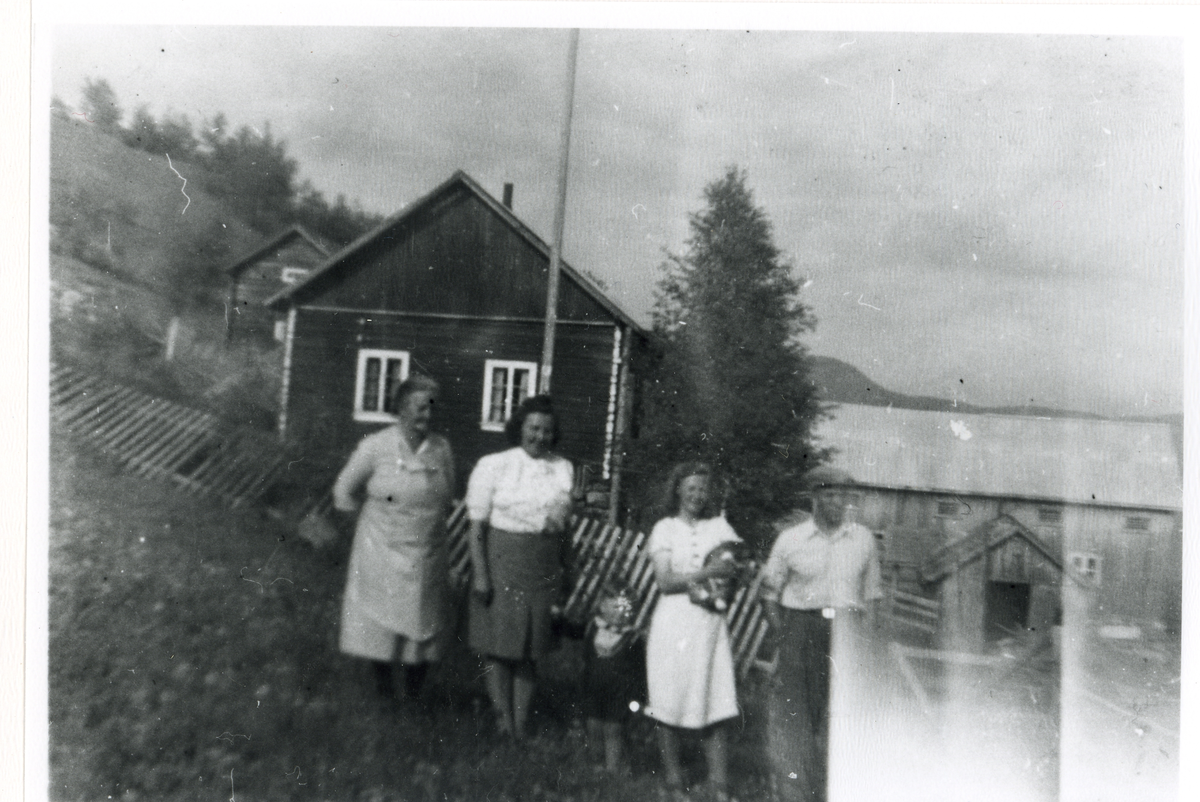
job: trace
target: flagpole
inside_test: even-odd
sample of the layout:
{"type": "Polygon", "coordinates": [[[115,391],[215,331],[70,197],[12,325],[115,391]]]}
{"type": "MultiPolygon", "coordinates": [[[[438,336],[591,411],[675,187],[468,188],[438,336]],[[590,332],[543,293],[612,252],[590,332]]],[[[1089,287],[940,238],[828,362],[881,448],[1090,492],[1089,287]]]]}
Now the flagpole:
{"type": "Polygon", "coordinates": [[[579,33],[578,29],[570,30],[566,89],[564,99],[564,120],[560,141],[557,202],[555,214],[548,277],[543,346],[538,385],[538,393],[546,394],[550,393],[554,354],[561,252],[565,213],[569,151],[579,33]]]}

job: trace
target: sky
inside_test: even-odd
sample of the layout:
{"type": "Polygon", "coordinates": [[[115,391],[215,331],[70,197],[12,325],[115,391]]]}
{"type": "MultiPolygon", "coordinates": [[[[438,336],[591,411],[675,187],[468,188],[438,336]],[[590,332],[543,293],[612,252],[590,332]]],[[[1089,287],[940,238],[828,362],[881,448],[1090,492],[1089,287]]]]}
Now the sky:
{"type": "MultiPolygon", "coordinates": [[[[671,29],[582,27],[577,59],[563,252],[565,260],[600,280],[633,317],[648,324],[664,253],[685,251],[689,214],[703,208],[703,188],[732,165],[742,168],[818,324],[801,342],[814,353],[846,360],[887,389],[988,405],[1045,405],[1112,416],[1175,414],[1183,409],[1184,177],[1183,47],[1180,40],[1161,36],[892,32],[876,30],[689,30],[684,17],[671,29]]],[[[498,198],[506,181],[515,184],[514,212],[545,239],[551,238],[568,61],[568,32],[560,28],[459,28],[443,19],[443,27],[357,26],[55,25],[40,32],[49,51],[48,91],[77,108],[87,78],[106,78],[128,114],[143,103],[156,115],[184,113],[197,125],[223,111],[233,126],[267,124],[300,164],[300,175],[331,199],[340,193],[369,211],[392,215],[462,168],[498,198]]]]}

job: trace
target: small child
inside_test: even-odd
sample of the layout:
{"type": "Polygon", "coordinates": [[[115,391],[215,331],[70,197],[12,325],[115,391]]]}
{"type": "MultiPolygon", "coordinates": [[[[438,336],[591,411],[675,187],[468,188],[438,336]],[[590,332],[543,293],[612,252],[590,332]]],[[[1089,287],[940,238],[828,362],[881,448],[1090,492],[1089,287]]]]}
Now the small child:
{"type": "Polygon", "coordinates": [[[596,614],[587,627],[582,681],[583,703],[589,740],[601,736],[604,744],[605,768],[609,773],[624,773],[629,771],[625,757],[622,726],[640,706],[644,699],[645,653],[641,633],[633,627],[636,613],[633,596],[627,587],[618,582],[605,586],[596,609],[596,614]]]}

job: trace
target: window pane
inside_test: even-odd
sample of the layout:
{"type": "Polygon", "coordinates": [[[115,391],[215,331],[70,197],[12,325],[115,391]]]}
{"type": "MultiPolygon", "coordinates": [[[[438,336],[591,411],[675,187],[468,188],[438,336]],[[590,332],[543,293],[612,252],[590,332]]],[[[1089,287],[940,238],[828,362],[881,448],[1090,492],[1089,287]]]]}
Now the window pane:
{"type": "Polygon", "coordinates": [[[1039,508],[1038,513],[1038,518],[1041,523],[1061,523],[1062,519],[1062,510],[1055,508],[1039,508]]]}
{"type": "Polygon", "coordinates": [[[402,360],[396,359],[387,359],[387,366],[385,391],[382,396],[382,400],[386,412],[396,414],[397,411],[390,402],[394,389],[402,380],[401,376],[402,360]]]}
{"type": "Polygon", "coordinates": [[[361,407],[363,411],[379,411],[381,362],[379,358],[372,357],[366,360],[363,387],[363,395],[361,401],[361,407]]]}
{"type": "Polygon", "coordinates": [[[514,391],[513,395],[512,408],[515,409],[518,405],[531,395],[531,372],[527,369],[514,369],[513,376],[514,391]]]}
{"type": "Polygon", "coordinates": [[[501,367],[497,367],[492,369],[492,382],[489,408],[488,421],[492,423],[503,423],[507,419],[505,403],[507,397],[508,369],[501,367]]]}

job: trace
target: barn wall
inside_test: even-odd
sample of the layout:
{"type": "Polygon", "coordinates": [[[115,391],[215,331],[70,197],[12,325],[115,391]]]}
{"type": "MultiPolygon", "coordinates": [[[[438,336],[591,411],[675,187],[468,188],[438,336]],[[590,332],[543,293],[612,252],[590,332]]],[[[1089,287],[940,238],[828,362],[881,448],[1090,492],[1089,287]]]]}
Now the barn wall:
{"type": "Polygon", "coordinates": [[[1174,547],[1179,518],[1174,513],[1081,508],[1075,517],[1075,524],[1065,530],[1064,552],[1096,554],[1101,558],[1101,576],[1096,592],[1095,614],[1103,619],[1155,622],[1166,626],[1176,613],[1182,591],[1179,567],[1181,556],[1174,547]],[[1149,524],[1145,531],[1128,527],[1130,518],[1142,518],[1149,524]]]}
{"type": "MultiPolygon", "coordinates": [[[[545,308],[548,268],[548,258],[478,197],[461,188],[423,211],[397,222],[391,229],[350,256],[304,295],[304,305],[356,309],[541,319],[545,308]]],[[[560,284],[558,312],[560,319],[611,323],[611,315],[565,273],[560,284]]]]}
{"type": "MultiPolygon", "coordinates": [[[[485,360],[492,358],[540,362],[542,335],[541,324],[369,314],[300,308],[297,315],[288,406],[288,438],[302,444],[314,463],[324,473],[335,472],[359,438],[381,426],[353,421],[354,384],[358,348],[378,348],[409,351],[411,368],[435,376],[444,388],[433,425],[450,439],[458,462],[461,487],[478,456],[507,447],[503,434],[480,429],[485,360]]],[[[553,396],[564,426],[559,452],[577,464],[603,460],[614,326],[560,325],[557,335],[553,396]]]]}
{"type": "MultiPolygon", "coordinates": [[[[884,534],[884,567],[917,565],[936,549],[1002,514],[1010,515],[1033,533],[1066,564],[1075,552],[1098,555],[1102,561],[1101,584],[1092,592],[1094,615],[1105,618],[1149,622],[1177,628],[1180,617],[1181,579],[1180,529],[1178,513],[960,496],[910,491],[863,488],[858,519],[871,530],[884,534]],[[938,502],[957,499],[962,505],[958,516],[938,516],[938,502]],[[1130,529],[1127,525],[1131,517],[1148,519],[1146,530],[1130,529]],[[1060,520],[1051,520],[1056,511],[1060,520]]],[[[1055,568],[1029,553],[1028,557],[1037,574],[1032,579],[1033,585],[1057,588],[1062,580],[1055,568]]],[[[954,597],[963,592],[961,580],[947,591],[954,597]]]]}

